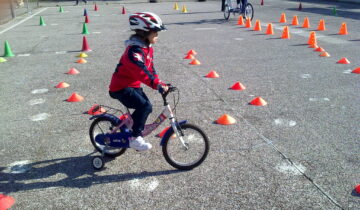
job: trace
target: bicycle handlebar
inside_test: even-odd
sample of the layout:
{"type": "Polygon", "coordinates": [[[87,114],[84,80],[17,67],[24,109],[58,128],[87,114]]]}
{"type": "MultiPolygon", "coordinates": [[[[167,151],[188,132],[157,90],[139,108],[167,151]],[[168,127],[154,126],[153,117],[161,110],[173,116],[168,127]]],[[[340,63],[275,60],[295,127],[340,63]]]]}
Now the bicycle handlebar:
{"type": "Polygon", "coordinates": [[[168,86],[168,90],[166,92],[163,90],[164,89],[160,87],[159,89],[159,93],[160,93],[164,101],[164,104],[167,104],[166,98],[170,92],[173,92],[177,90],[177,89],[176,87],[171,85],[172,84],[165,84],[168,86]]]}

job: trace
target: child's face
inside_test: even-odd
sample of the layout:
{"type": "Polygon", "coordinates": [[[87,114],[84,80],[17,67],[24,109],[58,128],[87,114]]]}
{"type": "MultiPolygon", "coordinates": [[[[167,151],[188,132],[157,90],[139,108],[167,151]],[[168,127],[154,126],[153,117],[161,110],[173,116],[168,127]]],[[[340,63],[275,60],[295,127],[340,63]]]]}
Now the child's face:
{"type": "Polygon", "coordinates": [[[157,42],[158,38],[158,32],[153,32],[153,31],[149,34],[148,39],[151,44],[155,44],[157,42]]]}

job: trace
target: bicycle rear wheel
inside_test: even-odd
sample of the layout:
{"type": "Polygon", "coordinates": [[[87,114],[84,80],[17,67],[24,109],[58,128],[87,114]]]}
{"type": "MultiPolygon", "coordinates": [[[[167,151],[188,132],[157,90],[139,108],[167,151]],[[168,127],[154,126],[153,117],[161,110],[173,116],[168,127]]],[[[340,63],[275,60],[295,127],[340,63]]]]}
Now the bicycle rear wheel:
{"type": "Polygon", "coordinates": [[[101,153],[104,152],[104,155],[110,157],[116,157],[121,155],[125,152],[127,148],[119,148],[107,146],[105,149],[105,145],[100,144],[97,142],[95,140],[96,135],[109,133],[116,127],[115,122],[114,122],[109,119],[100,117],[94,120],[90,127],[89,132],[91,142],[95,148],[95,149],[101,153]]]}
{"type": "Polygon", "coordinates": [[[225,20],[228,20],[230,16],[230,8],[226,3],[224,11],[224,16],[225,20]]]}
{"type": "Polygon", "coordinates": [[[174,135],[174,131],[166,138],[164,144],[162,148],[163,154],[167,162],[174,167],[178,169],[185,170],[190,170],[200,165],[204,161],[207,156],[209,149],[209,142],[207,137],[203,131],[198,127],[194,125],[190,124],[184,124],[180,126],[184,136],[182,136],[186,146],[185,148],[179,138],[174,135]]]}
{"type": "Polygon", "coordinates": [[[248,3],[247,4],[245,10],[245,15],[244,13],[245,19],[250,18],[248,19],[252,20],[254,16],[254,10],[252,4],[248,3]]]}

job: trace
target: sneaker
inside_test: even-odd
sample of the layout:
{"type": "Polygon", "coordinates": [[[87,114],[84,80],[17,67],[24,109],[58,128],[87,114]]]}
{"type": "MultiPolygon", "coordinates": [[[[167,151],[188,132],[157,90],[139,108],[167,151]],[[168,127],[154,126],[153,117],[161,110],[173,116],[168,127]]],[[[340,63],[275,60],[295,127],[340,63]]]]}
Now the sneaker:
{"type": "Polygon", "coordinates": [[[132,148],[139,151],[144,151],[148,150],[152,148],[152,145],[150,143],[146,143],[144,139],[142,138],[144,137],[139,136],[138,137],[134,137],[131,139],[130,140],[129,144],[130,148],[132,148]]]}

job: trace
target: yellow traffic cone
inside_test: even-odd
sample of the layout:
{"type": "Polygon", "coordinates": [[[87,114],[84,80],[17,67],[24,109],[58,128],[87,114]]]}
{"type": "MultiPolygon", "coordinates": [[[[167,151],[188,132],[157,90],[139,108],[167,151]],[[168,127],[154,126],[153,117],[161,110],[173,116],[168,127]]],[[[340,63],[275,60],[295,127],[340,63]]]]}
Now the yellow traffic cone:
{"type": "Polygon", "coordinates": [[[184,4],[182,8],[182,13],[187,13],[188,12],[186,6],[184,4]]]}
{"type": "Polygon", "coordinates": [[[179,10],[179,8],[177,2],[175,2],[174,6],[174,10],[179,10]]]}

